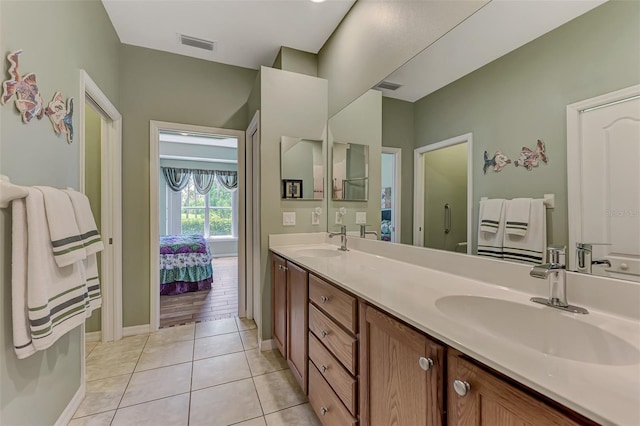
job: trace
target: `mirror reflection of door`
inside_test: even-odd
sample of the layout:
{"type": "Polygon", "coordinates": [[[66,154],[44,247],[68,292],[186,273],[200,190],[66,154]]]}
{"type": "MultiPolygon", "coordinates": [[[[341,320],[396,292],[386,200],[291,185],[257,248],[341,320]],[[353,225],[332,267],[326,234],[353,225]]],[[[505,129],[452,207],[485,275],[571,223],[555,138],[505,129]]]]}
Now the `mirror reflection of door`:
{"type": "Polygon", "coordinates": [[[399,149],[383,147],[381,168],[381,229],[380,240],[400,243],[399,226],[399,184],[398,180],[399,172],[396,168],[399,163],[396,157],[401,154],[399,149]]]}
{"type": "Polygon", "coordinates": [[[467,252],[467,142],[458,144],[427,152],[423,154],[424,168],[424,246],[430,248],[462,252],[467,252]]]}

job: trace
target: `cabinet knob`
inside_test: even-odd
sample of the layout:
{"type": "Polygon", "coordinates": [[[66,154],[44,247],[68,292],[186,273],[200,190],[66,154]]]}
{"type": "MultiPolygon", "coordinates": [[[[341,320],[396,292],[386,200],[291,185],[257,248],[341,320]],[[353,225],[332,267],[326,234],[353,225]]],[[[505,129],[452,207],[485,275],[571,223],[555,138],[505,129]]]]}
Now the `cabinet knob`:
{"type": "Polygon", "coordinates": [[[328,409],[324,407],[321,407],[320,410],[322,416],[324,416],[328,411],[328,409]]]}
{"type": "Polygon", "coordinates": [[[427,371],[432,367],[434,363],[432,359],[430,358],[420,357],[419,360],[419,364],[421,368],[425,371],[427,371]]]}
{"type": "Polygon", "coordinates": [[[629,267],[627,263],[621,263],[620,265],[620,269],[625,271],[629,269],[629,267]]]}
{"type": "Polygon", "coordinates": [[[321,334],[323,338],[327,336],[328,334],[329,333],[325,330],[321,330],[321,334]]]}
{"type": "Polygon", "coordinates": [[[326,303],[329,299],[330,298],[326,296],[322,296],[320,297],[321,303],[326,303]]]}
{"type": "Polygon", "coordinates": [[[467,395],[468,391],[470,390],[470,386],[468,382],[460,380],[454,380],[453,384],[454,388],[455,391],[458,395],[463,397],[467,395]]]}
{"type": "Polygon", "coordinates": [[[321,365],[320,370],[321,368],[322,373],[325,373],[327,371],[328,367],[324,365],[321,365]]]}

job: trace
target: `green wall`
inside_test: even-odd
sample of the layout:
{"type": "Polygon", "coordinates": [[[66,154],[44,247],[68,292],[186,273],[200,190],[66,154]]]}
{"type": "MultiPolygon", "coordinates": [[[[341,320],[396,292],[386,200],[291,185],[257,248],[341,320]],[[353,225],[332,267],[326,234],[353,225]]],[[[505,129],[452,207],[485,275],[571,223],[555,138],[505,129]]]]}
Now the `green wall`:
{"type": "Polygon", "coordinates": [[[278,55],[279,63],[279,67],[274,66],[274,67],[282,70],[289,71],[316,77],[318,73],[318,57],[316,54],[282,46],[278,55]]]}
{"type": "MultiPolygon", "coordinates": [[[[368,201],[335,201],[331,199],[332,193],[332,184],[328,186],[329,205],[327,218],[329,231],[337,231],[341,225],[335,225],[335,214],[341,207],[345,207],[347,211],[342,220],[348,231],[359,231],[359,225],[356,225],[356,212],[367,212],[367,229],[376,232],[380,235],[381,161],[382,131],[382,97],[381,92],[374,90],[369,90],[329,120],[329,152],[332,152],[333,142],[361,144],[369,146],[368,191],[368,201]]],[[[332,182],[331,173],[329,181],[332,182]]],[[[329,158],[333,158],[330,153],[329,158]]]]}
{"type": "Polygon", "coordinates": [[[327,80],[286,71],[263,67],[260,72],[261,78],[260,86],[261,90],[260,168],[261,184],[260,194],[261,245],[261,320],[258,324],[262,339],[271,339],[272,318],[271,311],[271,281],[268,248],[268,234],[277,234],[307,232],[326,232],[326,224],[321,218],[321,225],[311,225],[311,212],[318,206],[326,213],[326,200],[293,201],[280,199],[280,140],[282,135],[319,140],[326,140],[327,113],[327,80]],[[296,226],[282,226],[282,214],[285,210],[296,212],[296,226]]]}
{"type": "Polygon", "coordinates": [[[413,174],[414,162],[413,158],[414,142],[414,108],[413,103],[390,98],[382,97],[382,147],[402,148],[401,200],[401,229],[400,242],[404,244],[412,244],[413,240],[413,174]]]}
{"type": "MultiPolygon", "coordinates": [[[[473,132],[474,206],[478,206],[480,197],[501,198],[530,197],[540,198],[546,193],[556,193],[556,208],[548,212],[548,244],[564,244],[568,243],[566,156],[566,106],[575,102],[640,83],[640,1],[610,1],[428,96],[415,103],[415,135],[416,147],[422,146],[469,132],[473,132]],[[549,163],[529,171],[511,164],[498,173],[489,170],[485,176],[482,171],[482,154],[485,149],[492,155],[498,148],[513,161],[517,159],[523,145],[533,149],[538,138],[545,142],[549,163]]],[[[477,208],[475,208],[473,235],[477,234],[477,208]]]]}
{"type": "MultiPolygon", "coordinates": [[[[6,79],[8,64],[6,54],[20,48],[24,51],[19,60],[19,69],[22,75],[34,71],[45,104],[50,102],[55,92],[60,90],[65,98],[73,96],[76,110],[73,121],[76,131],[76,141],[69,145],[64,138],[56,136],[48,117],[23,124],[12,102],[0,107],[0,173],[8,175],[14,183],[26,185],[46,185],[63,188],[68,186],[78,188],[78,143],[79,69],[85,69],[114,105],[119,106],[118,85],[119,40],[100,1],[13,1],[1,0],[0,5],[0,51],[2,55],[2,80],[6,79]]],[[[11,308],[11,208],[0,210],[0,278],[2,282],[0,289],[0,340],[2,344],[0,359],[0,425],[50,425],[55,423],[80,386],[81,374],[81,329],[77,328],[64,336],[50,348],[23,360],[18,360],[13,352],[11,308]]]]}
{"type": "MultiPolygon", "coordinates": [[[[102,118],[90,104],[87,104],[85,111],[85,194],[88,197],[95,221],[101,231],[101,127],[102,118]]],[[[93,311],[91,317],[86,320],[86,332],[101,331],[101,308],[93,311]]],[[[101,271],[101,253],[97,253],[98,265],[99,274],[101,271]]]]}
{"type": "Polygon", "coordinates": [[[123,120],[122,166],[123,190],[123,321],[124,327],[149,324],[149,250],[149,121],[154,120],[232,129],[245,130],[248,124],[246,103],[256,77],[257,71],[128,45],[122,45],[120,60],[120,90],[123,120]]]}

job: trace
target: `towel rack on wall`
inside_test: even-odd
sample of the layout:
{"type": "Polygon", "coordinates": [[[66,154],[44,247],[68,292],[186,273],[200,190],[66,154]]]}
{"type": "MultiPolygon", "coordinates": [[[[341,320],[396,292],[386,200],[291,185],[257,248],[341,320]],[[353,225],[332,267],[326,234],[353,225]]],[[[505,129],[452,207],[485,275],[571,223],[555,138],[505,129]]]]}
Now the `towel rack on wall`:
{"type": "MultiPolygon", "coordinates": [[[[555,194],[544,194],[543,198],[544,204],[546,208],[551,209],[555,208],[555,194]]],[[[490,199],[487,197],[481,197],[480,201],[484,201],[490,199]]]]}
{"type": "Polygon", "coordinates": [[[0,208],[4,208],[8,207],[11,201],[20,198],[24,198],[28,195],[28,191],[24,188],[20,186],[12,184],[7,176],[3,175],[0,175],[0,208]]]}

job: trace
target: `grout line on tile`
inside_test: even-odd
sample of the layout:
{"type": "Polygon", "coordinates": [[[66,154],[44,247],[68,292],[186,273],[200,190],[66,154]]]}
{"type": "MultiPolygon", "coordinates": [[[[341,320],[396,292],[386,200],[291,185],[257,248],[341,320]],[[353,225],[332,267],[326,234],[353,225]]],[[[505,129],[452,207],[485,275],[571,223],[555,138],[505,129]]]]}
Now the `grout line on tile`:
{"type": "MultiPolygon", "coordinates": [[[[258,393],[257,389],[253,375],[252,374],[251,378],[254,388],[254,390],[258,399],[263,417],[265,416],[265,412],[263,407],[262,402],[260,398],[260,394],[258,393]]],[[[250,366],[246,353],[246,351],[244,351],[245,358],[247,362],[249,365],[250,366]]],[[[265,422],[266,424],[266,420],[265,418],[265,422]]],[[[250,371],[251,373],[251,368],[250,371]]]]}
{"type": "Polygon", "coordinates": [[[170,398],[177,396],[188,394],[190,394],[190,392],[180,392],[182,393],[177,393],[173,395],[163,397],[150,400],[146,401],[140,402],[122,407],[118,407],[117,409],[118,411],[124,409],[140,405],[158,401],[170,398]]]}
{"type": "MultiPolygon", "coordinates": [[[[148,333],[145,342],[143,346],[143,349],[138,356],[138,358],[135,365],[128,382],[117,406],[116,413],[117,415],[117,409],[119,409],[121,405],[122,401],[131,382],[133,376],[139,363],[141,357],[147,342],[149,338],[149,334],[148,333]]],[[[115,415],[114,413],[114,417],[115,419],[115,415]]]]}
{"type": "Polygon", "coordinates": [[[264,415],[260,416],[258,416],[253,418],[240,421],[241,422],[232,423],[226,426],[231,426],[236,425],[253,420],[257,419],[258,418],[262,418],[265,420],[265,424],[266,424],[266,420],[264,415]]]}

